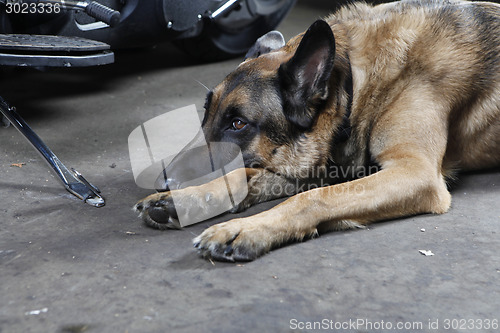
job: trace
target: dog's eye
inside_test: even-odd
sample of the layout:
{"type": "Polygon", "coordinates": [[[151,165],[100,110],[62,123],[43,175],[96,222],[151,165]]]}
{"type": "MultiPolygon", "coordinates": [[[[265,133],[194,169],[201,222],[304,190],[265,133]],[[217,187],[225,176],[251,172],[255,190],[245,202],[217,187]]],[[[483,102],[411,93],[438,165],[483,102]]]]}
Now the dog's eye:
{"type": "Polygon", "coordinates": [[[237,131],[241,130],[246,127],[247,123],[246,123],[240,119],[234,119],[232,123],[232,126],[233,130],[237,130],[237,131]]]}

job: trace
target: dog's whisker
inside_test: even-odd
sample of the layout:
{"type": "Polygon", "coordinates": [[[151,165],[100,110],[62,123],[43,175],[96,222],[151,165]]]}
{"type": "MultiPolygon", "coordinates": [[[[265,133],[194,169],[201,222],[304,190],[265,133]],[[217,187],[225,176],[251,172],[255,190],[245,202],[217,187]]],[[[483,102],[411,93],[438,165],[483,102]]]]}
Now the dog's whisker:
{"type": "Polygon", "coordinates": [[[210,89],[204,84],[198,80],[196,79],[193,80],[195,81],[203,87],[208,91],[210,91],[210,89]]]}

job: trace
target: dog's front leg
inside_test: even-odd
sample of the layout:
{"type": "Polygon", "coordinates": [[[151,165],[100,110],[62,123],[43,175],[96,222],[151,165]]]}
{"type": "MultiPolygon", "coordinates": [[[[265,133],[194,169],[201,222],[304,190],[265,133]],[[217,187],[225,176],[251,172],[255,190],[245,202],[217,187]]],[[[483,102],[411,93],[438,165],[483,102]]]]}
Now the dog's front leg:
{"type": "Polygon", "coordinates": [[[184,212],[183,218],[187,219],[202,215],[214,210],[235,212],[243,210],[257,203],[295,194],[298,190],[298,185],[294,182],[279,175],[263,169],[246,168],[234,170],[225,176],[204,184],[166,192],[155,193],[139,201],[134,208],[146,224],[152,227],[160,229],[173,229],[180,228],[178,211],[184,212]],[[240,202],[234,202],[228,201],[228,189],[230,189],[233,198],[241,197],[240,193],[247,193],[244,199],[240,202]],[[246,176],[246,181],[241,179],[246,176]]]}
{"type": "Polygon", "coordinates": [[[438,177],[416,161],[409,159],[370,176],[357,180],[332,186],[307,191],[290,198],[272,209],[250,217],[233,220],[210,227],[194,240],[194,245],[203,256],[226,261],[249,261],[284,243],[301,240],[316,235],[318,231],[351,228],[371,222],[426,212],[443,213],[449,208],[451,198],[442,177],[438,177]]]}

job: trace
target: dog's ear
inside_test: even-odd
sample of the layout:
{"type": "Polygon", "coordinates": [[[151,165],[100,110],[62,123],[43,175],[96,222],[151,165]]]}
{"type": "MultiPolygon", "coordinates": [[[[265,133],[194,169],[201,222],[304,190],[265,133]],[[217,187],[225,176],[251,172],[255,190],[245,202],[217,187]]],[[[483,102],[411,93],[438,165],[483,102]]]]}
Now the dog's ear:
{"type": "Polygon", "coordinates": [[[280,81],[281,89],[284,105],[285,114],[288,120],[303,130],[309,129],[312,125],[319,107],[328,99],[328,83],[333,67],[335,55],[335,41],[333,33],[327,22],[319,20],[312,24],[303,37],[294,56],[287,62],[281,65],[278,72],[280,81]]]}
{"type": "Polygon", "coordinates": [[[265,54],[280,48],[285,45],[285,40],[282,34],[278,31],[271,31],[259,38],[253,46],[249,50],[245,56],[245,59],[256,58],[261,55],[265,54]]]}

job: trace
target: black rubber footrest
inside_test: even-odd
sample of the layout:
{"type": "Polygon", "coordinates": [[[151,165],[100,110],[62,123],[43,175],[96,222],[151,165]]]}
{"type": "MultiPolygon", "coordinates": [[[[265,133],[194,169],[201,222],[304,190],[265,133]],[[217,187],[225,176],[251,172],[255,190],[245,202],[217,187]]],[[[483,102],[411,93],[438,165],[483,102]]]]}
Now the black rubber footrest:
{"type": "Polygon", "coordinates": [[[0,34],[0,65],[21,66],[77,67],[86,66],[91,66],[108,64],[114,62],[114,56],[113,52],[109,51],[110,46],[104,43],[79,37],[51,36],[45,35],[3,34],[0,34]]]}

